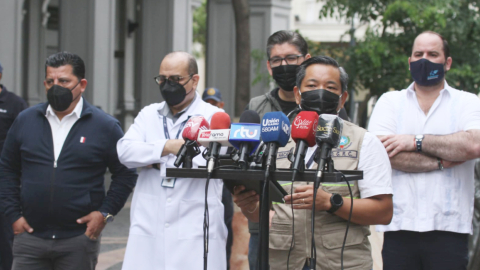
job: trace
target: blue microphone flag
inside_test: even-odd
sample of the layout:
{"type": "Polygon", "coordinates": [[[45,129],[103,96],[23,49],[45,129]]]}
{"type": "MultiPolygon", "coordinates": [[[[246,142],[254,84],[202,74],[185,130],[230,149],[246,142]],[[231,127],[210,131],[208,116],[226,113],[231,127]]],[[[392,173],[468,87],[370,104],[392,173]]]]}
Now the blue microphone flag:
{"type": "Polygon", "coordinates": [[[288,117],[282,112],[270,112],[265,114],[262,120],[261,138],[265,143],[276,142],[280,147],[284,147],[287,144],[290,137],[290,123],[288,117]]]}
{"type": "Polygon", "coordinates": [[[260,131],[261,129],[260,124],[248,123],[231,123],[229,142],[236,148],[240,150],[241,144],[244,143],[250,143],[252,146],[252,150],[250,154],[254,153],[260,142],[260,131]]]}

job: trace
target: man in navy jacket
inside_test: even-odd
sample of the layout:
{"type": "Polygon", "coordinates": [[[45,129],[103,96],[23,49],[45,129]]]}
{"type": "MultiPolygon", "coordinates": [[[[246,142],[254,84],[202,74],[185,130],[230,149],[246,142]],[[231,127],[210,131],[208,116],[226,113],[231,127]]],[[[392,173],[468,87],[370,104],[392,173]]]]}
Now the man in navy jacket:
{"type": "Polygon", "coordinates": [[[0,199],[5,208],[5,215],[12,225],[14,233],[13,269],[94,269],[97,262],[100,242],[99,236],[105,226],[124,205],[135,184],[137,177],[135,170],[128,169],[119,162],[116,150],[116,143],[123,135],[119,122],[83,99],[82,94],[87,86],[84,61],[75,54],[61,52],[48,57],[45,64],[46,74],[44,83],[46,90],[48,102],[34,106],[20,113],[8,133],[0,161],[0,199]],[[112,174],[112,184],[105,195],[104,177],[107,167],[112,174]]]}

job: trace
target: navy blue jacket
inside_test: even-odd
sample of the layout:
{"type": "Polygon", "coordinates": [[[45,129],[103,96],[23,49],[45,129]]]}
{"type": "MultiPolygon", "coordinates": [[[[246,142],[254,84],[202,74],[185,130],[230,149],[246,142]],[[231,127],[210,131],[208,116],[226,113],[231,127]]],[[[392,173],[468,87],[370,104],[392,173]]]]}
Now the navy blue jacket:
{"type": "Polygon", "coordinates": [[[127,168],[119,162],[115,144],[123,135],[119,122],[114,118],[84,100],[81,118],[73,125],[66,139],[58,159],[55,165],[52,134],[50,125],[45,115],[48,103],[39,104],[21,112],[9,130],[0,159],[0,202],[4,204],[6,217],[12,223],[23,216],[34,230],[33,235],[43,238],[58,239],[74,237],[86,232],[86,225],[76,223],[77,219],[97,210],[115,215],[124,205],[136,182],[137,176],[136,171],[127,168]],[[109,192],[105,195],[104,177],[107,167],[112,174],[112,180],[109,192]]]}
{"type": "Polygon", "coordinates": [[[11,92],[8,91],[6,87],[0,84],[0,88],[3,90],[0,93],[0,154],[6,137],[6,136],[9,129],[15,119],[20,112],[28,107],[26,102],[20,97],[11,92]]]}

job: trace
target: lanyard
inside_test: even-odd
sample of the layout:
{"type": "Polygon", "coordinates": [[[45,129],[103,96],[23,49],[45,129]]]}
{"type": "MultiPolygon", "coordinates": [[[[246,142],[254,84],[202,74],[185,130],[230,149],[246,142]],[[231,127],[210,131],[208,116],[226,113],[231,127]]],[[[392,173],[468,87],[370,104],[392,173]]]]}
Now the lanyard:
{"type": "MultiPolygon", "coordinates": [[[[170,138],[167,126],[166,118],[167,117],[163,116],[163,124],[165,137],[168,141],[170,138]]],[[[177,134],[175,139],[178,139],[181,132],[182,132],[183,128],[188,120],[189,120],[190,116],[183,122],[182,122],[181,126],[180,126],[177,134]]]]}

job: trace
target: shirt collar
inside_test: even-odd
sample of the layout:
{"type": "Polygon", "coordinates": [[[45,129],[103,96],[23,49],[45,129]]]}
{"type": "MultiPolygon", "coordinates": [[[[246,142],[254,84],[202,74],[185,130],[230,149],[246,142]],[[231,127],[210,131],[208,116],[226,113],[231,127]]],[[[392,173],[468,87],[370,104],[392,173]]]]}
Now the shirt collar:
{"type": "MultiPolygon", "coordinates": [[[[83,96],[82,98],[81,96],[79,101],[72,112],[65,116],[69,116],[75,114],[75,115],[77,119],[81,117],[81,115],[83,107],[83,96]]],[[[55,113],[50,105],[48,105],[46,112],[46,116],[48,117],[49,115],[57,117],[55,113]]]]}
{"type": "MultiPolygon", "coordinates": [[[[407,90],[407,94],[411,97],[415,96],[415,92],[414,87],[415,83],[413,81],[408,87],[406,90],[407,90]]],[[[443,92],[445,92],[451,95],[451,90],[452,92],[453,88],[449,86],[446,80],[444,82],[444,90],[443,88],[440,92],[440,94],[441,96],[443,92]]]]}

